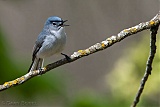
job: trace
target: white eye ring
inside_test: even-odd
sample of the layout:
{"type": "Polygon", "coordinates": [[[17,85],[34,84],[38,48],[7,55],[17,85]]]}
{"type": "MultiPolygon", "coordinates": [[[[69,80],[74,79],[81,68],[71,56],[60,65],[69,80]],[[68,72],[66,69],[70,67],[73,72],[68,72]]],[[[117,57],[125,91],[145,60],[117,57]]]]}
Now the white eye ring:
{"type": "Polygon", "coordinates": [[[51,23],[55,26],[57,24],[55,23],[51,23]]]}

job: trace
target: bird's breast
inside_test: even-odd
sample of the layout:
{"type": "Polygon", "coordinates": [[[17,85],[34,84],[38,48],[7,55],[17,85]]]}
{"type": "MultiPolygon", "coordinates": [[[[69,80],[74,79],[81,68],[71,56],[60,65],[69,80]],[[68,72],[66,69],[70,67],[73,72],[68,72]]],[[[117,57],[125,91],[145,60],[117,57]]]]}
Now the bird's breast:
{"type": "Polygon", "coordinates": [[[39,57],[42,58],[48,57],[54,54],[61,52],[63,50],[66,43],[66,34],[63,29],[61,32],[53,32],[49,35],[47,35],[40,50],[38,54],[39,57]]]}

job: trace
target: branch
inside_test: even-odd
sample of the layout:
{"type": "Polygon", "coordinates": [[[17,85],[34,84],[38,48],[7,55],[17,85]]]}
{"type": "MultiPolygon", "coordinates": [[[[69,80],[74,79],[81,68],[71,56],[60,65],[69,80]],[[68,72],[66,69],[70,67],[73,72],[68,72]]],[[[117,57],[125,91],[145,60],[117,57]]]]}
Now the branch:
{"type": "Polygon", "coordinates": [[[140,97],[142,93],[146,82],[149,76],[150,74],[151,76],[152,64],[156,51],[156,43],[155,45],[156,41],[156,36],[158,29],[159,25],[157,25],[152,27],[151,26],[150,32],[151,30],[150,45],[150,53],[147,61],[145,73],[141,81],[141,83],[138,91],[135,98],[133,103],[131,107],[136,107],[136,106],[138,103],[140,99],[140,97]]]}
{"type": "Polygon", "coordinates": [[[67,58],[62,59],[48,65],[39,70],[36,70],[28,73],[14,80],[7,82],[6,82],[2,85],[0,85],[0,91],[7,89],[11,87],[19,85],[27,81],[35,76],[44,74],[52,69],[74,61],[85,56],[87,56],[99,51],[103,50],[109,47],[118,42],[119,42],[125,38],[141,31],[152,28],[152,27],[157,26],[160,24],[160,11],[154,18],[147,22],[143,22],[133,27],[126,29],[122,30],[121,32],[116,35],[114,35],[101,42],[89,47],[89,48],[75,52],[70,56],[70,61],[67,60],[67,58]]]}

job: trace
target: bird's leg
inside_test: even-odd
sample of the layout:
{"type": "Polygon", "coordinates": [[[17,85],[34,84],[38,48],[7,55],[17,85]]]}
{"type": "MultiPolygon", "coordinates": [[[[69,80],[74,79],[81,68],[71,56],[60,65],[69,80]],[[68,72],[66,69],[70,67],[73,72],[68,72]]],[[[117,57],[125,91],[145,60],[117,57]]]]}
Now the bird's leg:
{"type": "Polygon", "coordinates": [[[71,58],[67,55],[63,53],[60,54],[66,57],[64,58],[66,58],[68,62],[71,62],[71,58]]]}

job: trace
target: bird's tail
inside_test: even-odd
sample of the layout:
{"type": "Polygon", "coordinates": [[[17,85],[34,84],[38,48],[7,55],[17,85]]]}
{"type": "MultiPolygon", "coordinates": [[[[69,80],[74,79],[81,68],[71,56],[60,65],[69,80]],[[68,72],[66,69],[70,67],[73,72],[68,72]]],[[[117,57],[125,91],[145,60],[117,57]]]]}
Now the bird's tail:
{"type": "Polygon", "coordinates": [[[43,67],[43,61],[45,61],[41,58],[35,58],[32,62],[28,71],[28,72],[36,70],[38,70],[38,69],[43,67]]]}

